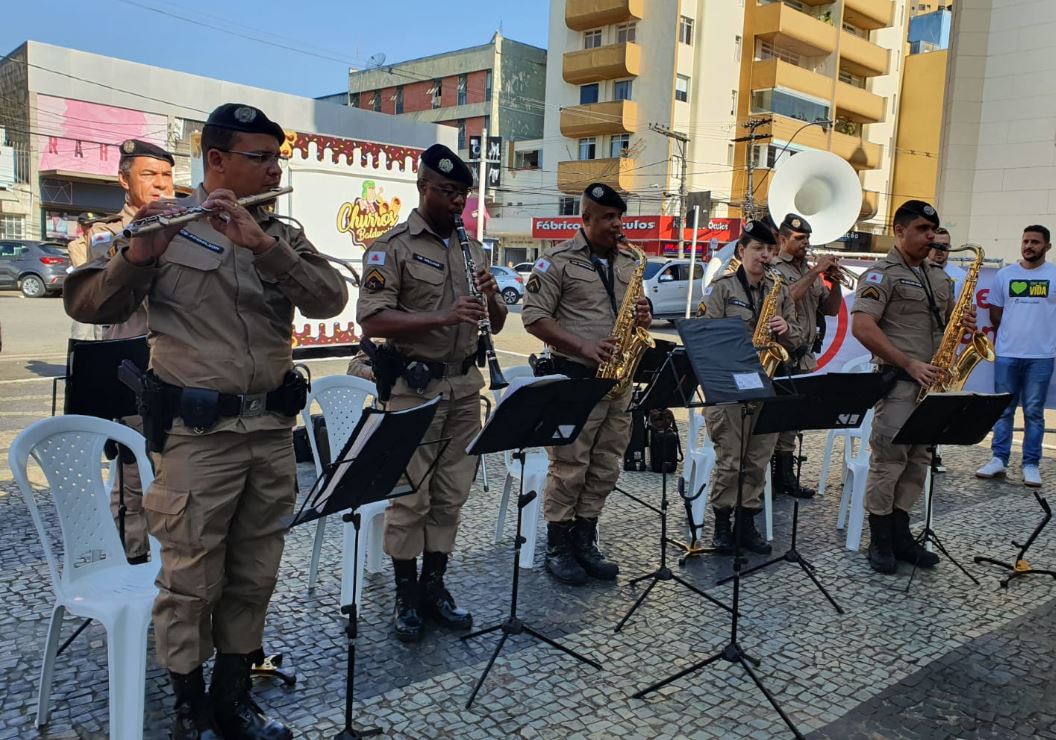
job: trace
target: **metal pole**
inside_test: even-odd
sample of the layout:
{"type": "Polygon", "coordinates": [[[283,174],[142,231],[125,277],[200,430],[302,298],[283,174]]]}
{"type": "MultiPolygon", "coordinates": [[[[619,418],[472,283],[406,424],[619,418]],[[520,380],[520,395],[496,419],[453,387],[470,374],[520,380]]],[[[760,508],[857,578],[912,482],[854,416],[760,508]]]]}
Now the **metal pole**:
{"type": "Polygon", "coordinates": [[[696,284],[694,277],[694,273],[696,261],[698,233],[699,227],[699,205],[695,205],[693,210],[694,212],[694,227],[692,237],[689,276],[685,313],[685,318],[690,319],[693,294],[693,290],[696,284]]]}
{"type": "Polygon", "coordinates": [[[680,178],[679,201],[679,212],[678,259],[684,258],[684,231],[686,224],[687,170],[686,141],[679,139],[681,173],[680,178]]]}
{"type": "Polygon", "coordinates": [[[484,229],[484,218],[486,194],[487,160],[487,129],[482,127],[480,150],[480,155],[478,181],[478,199],[477,220],[476,237],[477,241],[483,244],[484,229]]]}

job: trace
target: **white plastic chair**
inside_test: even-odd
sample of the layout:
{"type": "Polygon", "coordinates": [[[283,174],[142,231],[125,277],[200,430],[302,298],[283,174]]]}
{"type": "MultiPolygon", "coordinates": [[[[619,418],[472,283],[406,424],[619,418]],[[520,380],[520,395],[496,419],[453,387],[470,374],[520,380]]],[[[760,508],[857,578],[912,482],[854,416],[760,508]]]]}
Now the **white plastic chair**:
{"type": "Polygon", "coordinates": [[[9,450],[9,465],[20,488],[43,548],[55,597],[45,646],[39,687],[36,725],[42,726],[48,723],[50,694],[64,614],[100,621],[106,631],[109,690],[109,737],[125,740],[140,740],[143,736],[147,634],[157,590],[154,584],[160,565],[159,544],[150,537],[151,562],[138,565],[129,565],[111,514],[109,488],[102,475],[104,445],[109,438],[134,451],[144,491],[153,483],[153,473],[146,454],[144,439],[139,433],[123,425],[91,417],[72,415],[47,418],[31,425],[20,433],[9,450]],[[30,456],[42,467],[60,530],[62,557],[61,569],[51,536],[39,509],[26,472],[30,456]]]}
{"type": "MultiPolygon", "coordinates": [[[[862,430],[854,429],[829,430],[827,433],[818,488],[818,497],[823,496],[825,491],[830,473],[832,456],[835,441],[838,438],[843,440],[845,450],[854,442],[862,439],[862,430]]],[[[863,355],[854,358],[844,364],[840,371],[846,373],[860,373],[871,372],[874,368],[871,355],[863,355]]]]}
{"type": "MultiPolygon", "coordinates": [[[[333,375],[314,380],[301,416],[306,429],[317,475],[322,475],[323,468],[311,422],[311,410],[314,402],[318,403],[325,421],[331,456],[339,455],[353,432],[368,402],[372,403],[376,390],[374,383],[358,377],[345,375],[333,375]]],[[[358,508],[363,536],[358,559],[352,563],[355,552],[354,542],[355,528],[350,522],[344,524],[341,587],[341,605],[352,602],[353,572],[358,573],[355,603],[359,604],[363,586],[363,571],[380,572],[384,558],[382,549],[384,513],[388,503],[382,500],[358,508]]],[[[327,518],[320,518],[317,523],[310,565],[308,583],[309,592],[315,587],[327,518]]]]}
{"type": "Polygon", "coordinates": [[[847,439],[845,450],[845,460],[843,480],[843,489],[838,514],[837,529],[847,528],[846,549],[857,551],[860,547],[865,515],[864,500],[870,457],[869,439],[875,411],[871,408],[866,414],[861,425],[857,439],[852,437],[847,439]]]}
{"type": "MultiPolygon", "coordinates": [[[[548,470],[548,456],[544,448],[530,448],[524,452],[523,470],[525,490],[538,492],[536,497],[525,506],[522,518],[522,534],[525,540],[520,552],[519,563],[521,568],[533,568],[538,531],[538,518],[542,496],[548,470]]],[[[500,501],[494,542],[499,543],[503,537],[504,526],[513,487],[521,481],[522,461],[514,458],[512,451],[505,451],[504,456],[506,475],[500,501]]],[[[535,374],[529,366],[518,366],[504,370],[505,377],[509,380],[521,377],[531,377],[535,374]]],[[[494,393],[496,405],[503,392],[498,390],[494,393]]]]}

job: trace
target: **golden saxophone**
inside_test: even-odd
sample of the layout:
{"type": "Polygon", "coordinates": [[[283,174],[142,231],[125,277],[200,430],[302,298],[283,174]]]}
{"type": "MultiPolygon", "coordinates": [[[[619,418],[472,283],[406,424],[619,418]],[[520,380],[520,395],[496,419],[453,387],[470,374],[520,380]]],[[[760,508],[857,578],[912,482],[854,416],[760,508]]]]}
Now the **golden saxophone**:
{"type": "Polygon", "coordinates": [[[773,377],[781,363],[787,363],[790,358],[788,351],[778,343],[769,327],[770,320],[776,315],[777,307],[777,302],[783,282],[781,275],[777,270],[770,269],[766,271],[775,283],[767,295],[760,310],[752,341],[764,370],[769,377],[773,377]]]}
{"type": "Polygon", "coordinates": [[[638,260],[638,264],[629,284],[617,315],[612,335],[617,344],[610,361],[600,364],[595,377],[605,379],[614,379],[618,382],[609,393],[607,398],[614,398],[624,393],[632,381],[635,372],[647,348],[655,347],[655,343],[648,331],[638,325],[636,303],[643,294],[643,277],[646,264],[646,256],[643,250],[629,243],[621,235],[620,239],[634,253],[638,260]]]}
{"type": "Polygon", "coordinates": [[[980,330],[976,329],[963,351],[957,352],[965,332],[964,319],[974,299],[979,272],[986,253],[980,245],[966,244],[950,252],[972,251],[975,256],[972,264],[968,270],[961,290],[946,327],[939,347],[930,363],[940,370],[940,377],[932,386],[919,390],[917,401],[922,401],[929,392],[946,392],[962,390],[971,373],[980,361],[994,361],[996,354],[992,341],[980,330]]]}
{"type": "MultiPolygon", "coordinates": [[[[212,209],[206,209],[199,205],[190,208],[183,214],[171,217],[158,215],[132,221],[122,230],[122,236],[126,239],[130,239],[157,231],[169,226],[184,223],[188,223],[218,212],[212,209]]],[[[238,204],[244,207],[248,207],[271,201],[282,195],[292,192],[293,187],[280,187],[254,195],[244,197],[237,200],[238,204]]]]}

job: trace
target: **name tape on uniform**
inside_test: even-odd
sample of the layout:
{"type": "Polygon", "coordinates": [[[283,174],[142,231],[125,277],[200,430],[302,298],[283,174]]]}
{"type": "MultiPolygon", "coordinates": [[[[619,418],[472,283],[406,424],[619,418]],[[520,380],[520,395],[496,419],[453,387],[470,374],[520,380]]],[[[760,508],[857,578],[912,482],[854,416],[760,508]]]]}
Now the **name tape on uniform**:
{"type": "Polygon", "coordinates": [[[444,271],[445,265],[439,261],[431,259],[420,254],[414,253],[413,258],[414,260],[427,265],[441,271],[444,271]]]}
{"type": "Polygon", "coordinates": [[[180,236],[197,245],[207,249],[217,254],[222,254],[225,249],[221,246],[213,243],[203,238],[191,233],[185,229],[184,229],[179,232],[179,236],[180,236]]]}

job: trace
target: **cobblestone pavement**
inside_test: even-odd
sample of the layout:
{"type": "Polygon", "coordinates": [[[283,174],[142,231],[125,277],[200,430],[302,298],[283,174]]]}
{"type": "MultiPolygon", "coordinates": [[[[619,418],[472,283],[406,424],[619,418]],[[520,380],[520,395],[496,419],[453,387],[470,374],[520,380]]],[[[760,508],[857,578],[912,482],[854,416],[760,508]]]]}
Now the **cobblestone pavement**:
{"type": "MultiPolygon", "coordinates": [[[[802,507],[799,546],[847,613],[838,615],[796,566],[782,563],[742,581],[741,645],[763,661],[757,672],[804,734],[819,738],[1056,737],[1056,628],[1053,617],[1056,583],[1040,575],[997,589],[998,570],[970,564],[975,553],[1012,559],[1011,539],[1025,537],[1041,517],[1034,499],[1018,482],[979,482],[971,471],[987,457],[982,448],[944,449],[948,473],[937,478],[936,528],[946,545],[982,582],[976,587],[945,560],[935,572],[919,574],[907,595],[908,569],[888,579],[871,573],[861,553],[848,553],[835,526],[839,487],[836,473],[824,499],[802,507]]],[[[543,537],[539,539],[535,569],[522,570],[521,614],[531,625],[604,664],[598,672],[523,636],[510,638],[471,711],[463,707],[498,638],[495,634],[464,643],[451,634],[432,632],[419,645],[405,646],[388,637],[392,603],[391,568],[367,578],[357,653],[356,715],[360,724],[383,727],[390,738],[645,738],[776,737],[790,734],[742,669],[721,661],[642,700],[629,698],[635,691],[722,648],[728,639],[729,615],[674,583],[660,583],[621,634],[612,628],[640,592],[626,581],[655,567],[659,528],[656,516],[624,496],[614,493],[602,518],[602,546],[623,568],[619,583],[574,588],[554,585],[541,568],[543,537]]],[[[13,483],[0,483],[0,516],[4,522],[0,570],[0,738],[106,738],[107,700],[105,635],[94,624],[60,657],[55,675],[51,724],[38,735],[32,725],[50,594],[45,565],[28,515],[13,483]]],[[[313,529],[290,534],[265,639],[269,651],[282,651],[299,676],[295,689],[260,681],[254,692],[259,702],[310,739],[330,736],[343,720],[345,639],[338,612],[340,527],[329,526],[323,552],[324,570],[314,594],[305,589],[313,529]]],[[[501,621],[508,611],[512,521],[499,545],[493,539],[501,480],[501,459],[491,456],[491,493],[474,486],[448,576],[448,587],[483,627],[501,621]]],[[[171,699],[164,672],[148,665],[146,737],[163,738],[171,699]]],[[[729,572],[729,559],[710,556],[689,563],[680,573],[718,599],[728,602],[731,588],[713,584],[729,572]]],[[[625,472],[620,487],[655,504],[659,498],[659,475],[625,472]]],[[[791,502],[779,499],[775,508],[775,551],[788,547],[791,502]]],[[[823,435],[808,435],[804,481],[817,481],[823,435]]],[[[1038,567],[1056,563],[1056,543],[1047,531],[1028,558],[1038,567]]],[[[1056,477],[1056,465],[1046,458],[1041,469],[1044,479],[1056,477]]],[[[682,509],[676,499],[671,522],[682,525],[682,509]]],[[[310,483],[312,472],[302,465],[302,483],[310,483]]],[[[63,627],[68,635],[78,623],[71,617],[63,627]]]]}

